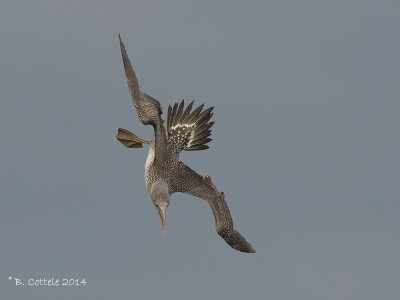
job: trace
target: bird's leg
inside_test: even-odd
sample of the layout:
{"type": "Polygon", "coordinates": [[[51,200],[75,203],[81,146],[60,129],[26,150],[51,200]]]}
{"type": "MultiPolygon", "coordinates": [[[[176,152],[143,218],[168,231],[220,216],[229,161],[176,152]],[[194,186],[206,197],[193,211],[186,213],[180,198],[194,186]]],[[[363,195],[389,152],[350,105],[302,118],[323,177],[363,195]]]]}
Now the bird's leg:
{"type": "Polygon", "coordinates": [[[150,144],[150,141],[143,140],[138,137],[133,133],[127,130],[122,128],[118,128],[118,133],[115,138],[119,141],[125,146],[129,148],[142,148],[142,143],[149,144],[150,144]]]}

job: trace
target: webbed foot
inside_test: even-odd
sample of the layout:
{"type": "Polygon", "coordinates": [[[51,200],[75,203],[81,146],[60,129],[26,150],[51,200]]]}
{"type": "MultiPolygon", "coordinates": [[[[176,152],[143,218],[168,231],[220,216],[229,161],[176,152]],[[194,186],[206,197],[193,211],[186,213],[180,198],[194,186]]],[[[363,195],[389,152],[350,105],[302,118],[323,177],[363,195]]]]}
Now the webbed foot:
{"type": "Polygon", "coordinates": [[[149,144],[150,144],[150,141],[143,140],[139,138],[133,133],[127,130],[122,128],[118,128],[118,133],[115,138],[119,141],[125,146],[129,148],[143,148],[142,143],[149,144]]]}

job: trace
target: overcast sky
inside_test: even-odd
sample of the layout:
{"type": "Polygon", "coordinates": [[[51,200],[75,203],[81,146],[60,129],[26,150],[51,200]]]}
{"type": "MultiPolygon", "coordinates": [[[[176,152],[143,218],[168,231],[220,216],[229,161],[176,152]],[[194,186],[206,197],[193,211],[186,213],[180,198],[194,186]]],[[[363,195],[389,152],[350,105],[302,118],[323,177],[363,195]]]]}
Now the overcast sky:
{"type": "Polygon", "coordinates": [[[400,117],[400,1],[347,0],[325,1],[310,0],[238,1],[67,1],[53,0],[23,1],[1,0],[0,8],[0,299],[281,299],[312,300],[349,299],[354,300],[399,299],[400,257],[400,117]],[[147,149],[126,149],[114,139],[117,127],[127,128],[143,139],[152,139],[152,127],[141,125],[131,102],[125,80],[118,42],[118,32],[122,36],[143,91],[158,99],[166,111],[168,105],[184,99],[215,107],[213,132],[209,150],[181,154],[181,160],[203,175],[210,175],[219,190],[224,191],[236,227],[256,249],[256,254],[243,254],[232,249],[216,234],[212,213],[206,202],[185,194],[173,195],[167,211],[168,232],[163,236],[160,222],[146,189],[143,178],[147,149]],[[51,278],[86,279],[86,287],[28,287],[27,279],[51,278]],[[25,282],[25,287],[15,285],[15,277],[25,282]]]}

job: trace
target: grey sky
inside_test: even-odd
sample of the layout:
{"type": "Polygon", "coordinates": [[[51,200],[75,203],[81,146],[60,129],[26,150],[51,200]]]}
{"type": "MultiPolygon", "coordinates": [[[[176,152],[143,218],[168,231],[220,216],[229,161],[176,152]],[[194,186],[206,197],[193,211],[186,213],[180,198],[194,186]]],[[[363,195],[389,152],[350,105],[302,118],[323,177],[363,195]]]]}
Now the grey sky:
{"type": "Polygon", "coordinates": [[[1,208],[0,213],[0,298],[9,299],[335,299],[398,299],[400,271],[400,164],[399,160],[400,98],[400,3],[396,1],[126,1],[19,1],[3,0],[0,4],[0,183],[1,208]],[[127,128],[146,140],[152,137],[152,128],[139,123],[126,86],[118,42],[118,32],[122,36],[143,91],[158,99],[165,108],[182,98],[215,107],[213,137],[209,150],[182,154],[181,159],[202,175],[209,174],[220,191],[224,191],[236,226],[258,252],[252,255],[235,252],[216,234],[211,210],[205,202],[184,194],[173,195],[167,213],[168,231],[162,236],[160,221],[145,188],[143,177],[147,149],[126,149],[113,139],[117,127],[127,128]],[[87,287],[15,287],[9,278],[87,278],[87,287]]]}

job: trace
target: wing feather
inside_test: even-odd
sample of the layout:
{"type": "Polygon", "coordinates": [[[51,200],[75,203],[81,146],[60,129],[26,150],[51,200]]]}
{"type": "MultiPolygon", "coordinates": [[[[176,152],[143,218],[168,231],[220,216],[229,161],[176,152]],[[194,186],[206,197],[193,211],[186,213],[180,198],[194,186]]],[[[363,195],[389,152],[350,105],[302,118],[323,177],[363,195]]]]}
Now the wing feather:
{"type": "Polygon", "coordinates": [[[206,201],[210,206],[214,216],[216,231],[231,247],[241,252],[254,253],[255,251],[252,247],[240,233],[233,228],[233,223],[228,206],[225,200],[225,196],[223,192],[219,192],[209,176],[202,177],[193,170],[181,162],[180,162],[177,176],[174,179],[172,183],[172,192],[183,192],[200,198],[206,201]]]}
{"type": "Polygon", "coordinates": [[[137,112],[139,118],[142,123],[146,125],[149,124],[155,124],[163,122],[161,118],[162,113],[162,109],[160,104],[157,100],[150,96],[140,91],[139,84],[137,78],[130,61],[120,35],[119,36],[120,46],[123,63],[128,87],[134,106],[137,112]]]}

